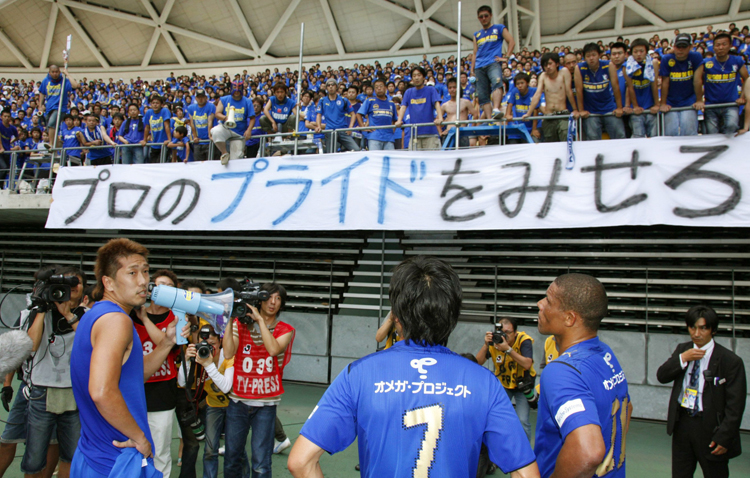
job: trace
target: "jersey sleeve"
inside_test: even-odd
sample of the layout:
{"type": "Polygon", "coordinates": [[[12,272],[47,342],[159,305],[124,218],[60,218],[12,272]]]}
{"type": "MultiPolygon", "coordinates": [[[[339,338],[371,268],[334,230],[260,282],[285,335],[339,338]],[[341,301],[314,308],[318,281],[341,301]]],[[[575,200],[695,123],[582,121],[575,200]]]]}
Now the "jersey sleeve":
{"type": "Polygon", "coordinates": [[[349,369],[345,368],[327,390],[315,408],[302,428],[300,434],[330,454],[334,454],[344,450],[356,439],[356,407],[353,401],[349,382],[350,378],[349,369]]]}
{"type": "Polygon", "coordinates": [[[659,76],[666,77],[668,77],[670,73],[669,68],[668,61],[661,61],[660,65],[659,76]]]}
{"type": "Polygon", "coordinates": [[[546,365],[548,370],[542,377],[541,392],[545,394],[549,414],[557,425],[563,440],[571,432],[580,427],[591,424],[601,426],[599,419],[594,396],[579,371],[565,363],[554,361],[546,365]]]}
{"type": "Polygon", "coordinates": [[[507,474],[531,464],[536,459],[524,430],[512,405],[502,386],[494,377],[489,377],[494,383],[490,382],[492,395],[486,428],[483,437],[483,441],[487,447],[491,461],[499,466],[502,471],[507,474]]]}

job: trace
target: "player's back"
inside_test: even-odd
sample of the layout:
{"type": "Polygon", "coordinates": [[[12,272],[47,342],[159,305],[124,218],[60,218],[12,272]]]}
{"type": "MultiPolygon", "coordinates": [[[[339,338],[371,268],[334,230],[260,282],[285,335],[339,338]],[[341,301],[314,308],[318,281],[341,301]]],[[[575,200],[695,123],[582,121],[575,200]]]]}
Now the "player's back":
{"type": "MultiPolygon", "coordinates": [[[[362,476],[409,476],[454,477],[475,476],[482,439],[490,448],[490,457],[506,472],[531,464],[535,460],[530,446],[503,388],[491,372],[441,346],[418,346],[412,343],[400,342],[388,349],[368,356],[350,365],[335,381],[304,428],[302,434],[332,454],[345,448],[354,438],[337,441],[315,431],[326,419],[335,420],[348,412],[355,416],[351,424],[359,438],[359,451],[362,476]],[[341,410],[335,410],[343,401],[348,404],[341,410]]],[[[350,426],[343,422],[334,428],[350,426]]]]}

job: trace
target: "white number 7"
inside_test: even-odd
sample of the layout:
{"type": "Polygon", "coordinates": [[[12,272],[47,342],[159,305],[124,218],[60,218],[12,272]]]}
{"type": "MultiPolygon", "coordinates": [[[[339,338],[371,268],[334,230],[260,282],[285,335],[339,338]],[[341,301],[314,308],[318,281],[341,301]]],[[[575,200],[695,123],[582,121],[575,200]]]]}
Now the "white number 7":
{"type": "Polygon", "coordinates": [[[403,416],[403,424],[406,428],[410,428],[420,425],[426,424],[426,428],[416,463],[412,473],[413,478],[427,478],[429,475],[429,470],[435,458],[434,454],[443,426],[443,408],[441,404],[436,404],[428,407],[422,407],[406,411],[403,416]]]}

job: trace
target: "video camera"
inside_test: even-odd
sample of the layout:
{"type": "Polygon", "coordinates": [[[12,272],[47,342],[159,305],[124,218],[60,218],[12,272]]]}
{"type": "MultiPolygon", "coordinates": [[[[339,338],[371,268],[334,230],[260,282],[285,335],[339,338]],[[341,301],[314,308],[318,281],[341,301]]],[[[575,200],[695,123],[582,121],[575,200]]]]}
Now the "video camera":
{"type": "Polygon", "coordinates": [[[54,307],[54,303],[62,303],[70,300],[72,288],[79,284],[79,279],[76,275],[67,277],[61,274],[54,275],[54,270],[51,269],[39,274],[33,288],[30,298],[32,305],[42,312],[54,307]]]}
{"type": "Polygon", "coordinates": [[[252,319],[246,315],[250,310],[250,305],[260,309],[260,303],[269,299],[270,295],[268,291],[260,290],[262,284],[250,281],[247,277],[242,283],[242,289],[239,291],[235,291],[235,299],[232,311],[232,317],[236,317],[240,323],[247,325],[252,324],[252,319]]]}

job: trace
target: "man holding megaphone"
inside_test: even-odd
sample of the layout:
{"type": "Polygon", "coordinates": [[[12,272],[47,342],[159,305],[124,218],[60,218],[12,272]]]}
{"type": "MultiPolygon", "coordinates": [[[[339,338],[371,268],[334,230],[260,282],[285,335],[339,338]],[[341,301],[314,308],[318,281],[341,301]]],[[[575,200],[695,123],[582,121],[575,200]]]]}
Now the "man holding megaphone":
{"type": "Polygon", "coordinates": [[[249,431],[252,427],[251,454],[252,475],[260,478],[271,477],[271,461],[274,444],[276,408],[284,391],[282,383],[283,370],[290,360],[295,329],[287,323],[279,321],[278,317],[286,302],[286,289],[275,283],[267,283],[260,286],[260,291],[267,291],[270,298],[255,305],[249,304],[247,316],[238,318],[228,324],[223,338],[224,357],[228,360],[234,358],[232,389],[226,415],[226,448],[224,460],[224,476],[242,476],[242,461],[249,431]]]}
{"type": "Polygon", "coordinates": [[[255,123],[255,111],[251,99],[244,96],[244,82],[238,81],[232,83],[232,93],[222,97],[216,107],[215,119],[225,122],[216,126],[211,129],[211,136],[215,144],[222,154],[221,159],[222,165],[227,165],[230,158],[236,159],[242,156],[245,141],[250,139],[252,128],[255,123]],[[228,149],[226,142],[236,138],[235,145],[228,149]],[[230,148],[234,153],[228,153],[230,148]]]}

